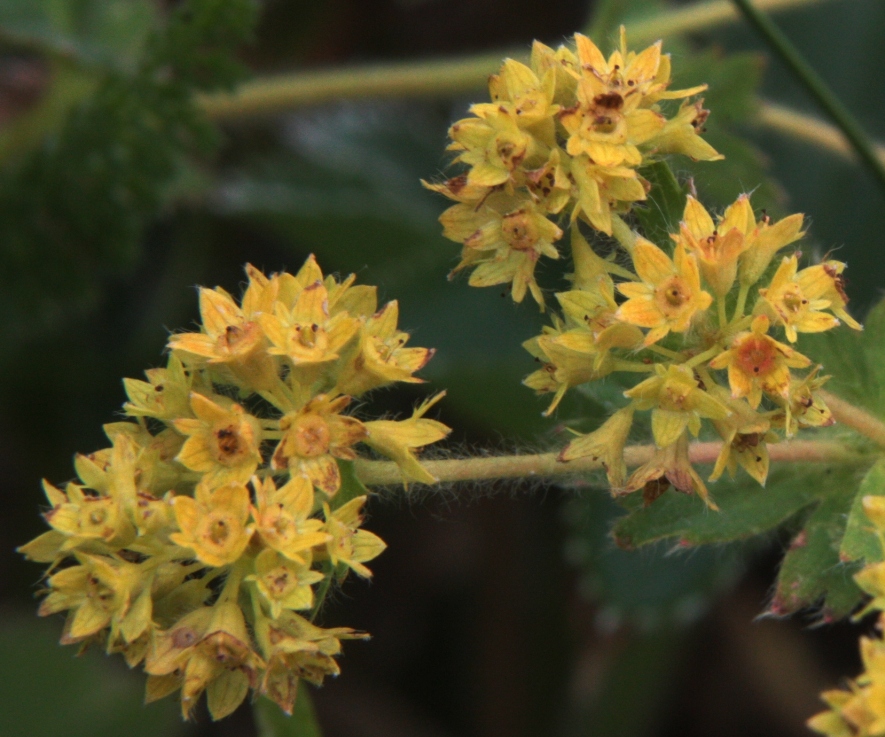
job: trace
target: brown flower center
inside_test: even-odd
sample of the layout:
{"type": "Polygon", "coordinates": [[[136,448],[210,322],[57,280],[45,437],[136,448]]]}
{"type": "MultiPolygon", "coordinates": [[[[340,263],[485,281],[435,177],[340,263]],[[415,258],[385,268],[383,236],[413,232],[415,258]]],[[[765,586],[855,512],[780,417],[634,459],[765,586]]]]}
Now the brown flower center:
{"type": "Polygon", "coordinates": [[[302,416],[297,419],[289,431],[293,450],[296,455],[309,458],[326,454],[329,450],[331,441],[331,433],[328,423],[319,414],[311,413],[302,416]]]}
{"type": "Polygon", "coordinates": [[[531,220],[523,209],[506,214],[502,220],[502,234],[506,242],[513,248],[517,250],[529,250],[538,242],[538,233],[531,220]]]}
{"type": "Polygon", "coordinates": [[[678,276],[673,276],[664,282],[656,291],[657,302],[659,307],[665,316],[672,316],[678,314],[681,310],[691,299],[692,295],[688,286],[682,278],[678,276]]]}
{"type": "Polygon", "coordinates": [[[738,348],[736,358],[738,366],[744,373],[758,377],[765,376],[772,372],[777,366],[777,351],[768,338],[751,336],[745,339],[738,348]]]}

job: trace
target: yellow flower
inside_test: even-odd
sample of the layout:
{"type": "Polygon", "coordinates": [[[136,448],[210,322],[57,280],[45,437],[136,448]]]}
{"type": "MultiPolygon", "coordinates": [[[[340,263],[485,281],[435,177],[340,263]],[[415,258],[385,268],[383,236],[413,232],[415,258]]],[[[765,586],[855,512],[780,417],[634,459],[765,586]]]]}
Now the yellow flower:
{"type": "Polygon", "coordinates": [[[81,641],[110,626],[115,636],[121,634],[127,643],[138,638],[150,624],[151,610],[150,582],[138,565],[102,556],[76,555],[80,564],[63,569],[49,578],[49,593],[40,606],[39,615],[44,616],[70,609],[61,644],[68,644],[81,641]]]}
{"type": "Polygon", "coordinates": [[[533,134],[549,145],[553,145],[554,133],[553,115],[559,110],[559,106],[553,104],[556,76],[550,69],[540,79],[531,68],[512,59],[506,59],[499,73],[489,76],[489,88],[492,101],[515,113],[516,124],[521,128],[530,130],[533,134]]]}
{"type": "Polygon", "coordinates": [[[602,378],[613,371],[613,363],[606,351],[600,358],[600,351],[593,333],[587,330],[576,330],[562,331],[560,327],[544,328],[544,334],[526,341],[523,346],[528,352],[544,364],[542,368],[532,373],[524,379],[523,384],[540,393],[555,392],[554,398],[544,414],[546,416],[552,413],[558,405],[568,389],[590,381],[602,378]]]}
{"type": "Polygon", "coordinates": [[[466,204],[457,204],[445,211],[440,218],[445,237],[465,244],[462,260],[455,268],[453,273],[468,266],[477,266],[469,278],[470,286],[489,286],[511,282],[514,301],[521,302],[528,289],[539,304],[543,306],[543,296],[534,278],[535,265],[542,254],[557,260],[560,254],[552,243],[562,237],[562,230],[547,218],[533,202],[504,195],[489,197],[481,208],[466,204]]]}
{"type": "Polygon", "coordinates": [[[627,494],[642,489],[646,506],[663,494],[671,485],[678,491],[689,494],[695,492],[711,510],[719,510],[709,497],[709,493],[703,481],[691,464],[688,453],[688,436],[684,432],[675,442],[665,447],[657,449],[650,460],[635,470],[622,489],[616,489],[616,493],[627,494]]]}
{"type": "Polygon", "coordinates": [[[826,293],[828,285],[825,279],[803,279],[801,283],[797,277],[798,263],[797,255],[783,259],[768,288],[758,290],[762,298],[757,309],[763,310],[779,324],[783,325],[788,340],[793,344],[797,339],[797,332],[823,332],[839,325],[839,321],[834,317],[821,311],[830,307],[830,300],[821,297],[826,293]]]}
{"type": "Polygon", "coordinates": [[[372,389],[384,386],[396,381],[411,383],[422,383],[413,373],[424,367],[434,354],[433,348],[405,347],[410,335],[397,329],[398,303],[394,300],[368,319],[361,328],[359,344],[356,353],[340,371],[336,389],[345,394],[356,396],[372,389]]]}
{"type": "Polygon", "coordinates": [[[568,175],[568,159],[559,148],[554,148],[544,164],[535,169],[525,171],[525,185],[534,201],[542,211],[554,214],[561,212],[568,203],[571,197],[572,183],[568,175]]]}
{"type": "Polygon", "coordinates": [[[267,662],[260,686],[260,691],[275,702],[288,714],[292,714],[300,679],[321,686],[326,676],[337,676],[340,671],[334,657],[341,653],[341,639],[367,639],[368,635],[345,627],[325,629],[316,626],[304,618],[290,611],[283,611],[279,618],[271,622],[265,618],[259,619],[256,628],[256,636],[267,662]]]}
{"type": "Polygon", "coordinates": [[[674,365],[664,366],[659,364],[655,366],[656,375],[645,380],[623,394],[627,397],[636,400],[637,409],[652,409],[652,431],[656,445],[660,448],[668,447],[677,441],[687,429],[696,437],[701,427],[701,418],[723,420],[732,412],[727,406],[700,387],[692,371],[682,366],[674,365]]]}
{"type": "Polygon", "coordinates": [[[687,200],[679,235],[670,236],[677,242],[684,245],[687,251],[697,256],[700,272],[706,282],[717,296],[723,297],[731,290],[737,275],[738,258],[748,246],[746,239],[748,229],[753,230],[749,223],[755,223],[747,195],[742,195],[725,212],[717,226],[701,203],[689,194],[687,200]]]}
{"type": "Polygon", "coordinates": [[[754,217],[754,227],[748,238],[747,248],[741,256],[739,268],[739,278],[742,286],[746,288],[751,286],[758,281],[767,269],[777,251],[801,238],[804,234],[802,230],[804,216],[800,214],[793,214],[772,225],[767,215],[756,225],[754,217]]]}
{"type": "Polygon", "coordinates": [[[331,314],[329,291],[324,283],[318,280],[306,286],[298,295],[290,311],[281,300],[275,304],[273,314],[259,314],[259,321],[272,345],[268,350],[270,354],[285,356],[291,361],[296,379],[308,385],[318,378],[329,363],[339,358],[341,350],[355,336],[360,324],[358,320],[344,311],[331,314]]]}
{"type": "Polygon", "coordinates": [[[451,430],[441,422],[424,418],[423,415],[435,404],[445,396],[445,392],[441,392],[426,400],[414,410],[411,418],[401,421],[380,420],[367,422],[365,426],[368,434],[364,442],[378,452],[394,460],[399,467],[405,484],[411,481],[428,484],[433,483],[437,480],[418,462],[414,451],[424,446],[440,440],[447,436],[451,430]]]}
{"type": "Polygon", "coordinates": [[[450,127],[449,134],[453,142],[449,145],[448,150],[462,152],[454,160],[472,166],[466,178],[469,184],[492,187],[508,183],[517,167],[535,162],[540,163],[540,157],[548,154],[533,136],[520,128],[518,114],[512,107],[495,103],[485,103],[471,106],[470,111],[478,117],[462,119],[450,127]]]}
{"type": "Polygon", "coordinates": [[[129,416],[140,416],[153,417],[164,420],[169,420],[189,414],[189,399],[191,384],[191,377],[177,355],[173,353],[169,358],[166,369],[149,369],[145,372],[148,382],[127,378],[123,379],[124,385],[129,402],[124,405],[124,409],[129,416]]]}
{"type": "Polygon", "coordinates": [[[196,488],[194,497],[178,495],[171,500],[180,532],[170,535],[170,540],[179,546],[192,549],[199,560],[208,565],[217,567],[231,564],[237,561],[246,549],[254,530],[254,525],[247,525],[249,514],[249,492],[243,484],[234,483],[221,486],[213,490],[205,483],[199,483],[196,488]]]}
{"type": "Polygon", "coordinates": [[[262,460],[259,448],[262,437],[261,427],[257,419],[246,412],[240,405],[233,403],[226,409],[204,396],[195,392],[190,397],[192,409],[197,418],[185,418],[176,420],[172,423],[177,431],[188,437],[176,459],[189,469],[204,474],[204,481],[211,486],[234,482],[245,483],[252,475],[262,460]]]}
{"type": "Polygon", "coordinates": [[[362,523],[361,510],[368,497],[360,496],[333,510],[324,502],[323,507],[326,522],[325,529],[332,538],[326,543],[326,552],[333,565],[344,564],[362,577],[368,578],[373,574],[363,563],[370,561],[382,553],[387,546],[378,536],[366,530],[358,529],[362,523]]]}
{"type": "Polygon", "coordinates": [[[709,367],[716,369],[728,368],[729,384],[734,398],[748,397],[750,406],[755,410],[759,405],[763,392],[788,399],[790,391],[791,377],[789,368],[807,368],[812,362],[788,346],[779,342],[768,336],[769,320],[764,314],[753,318],[751,331],[738,334],[731,343],[731,347],[711,360],[709,367]]]}
{"type": "Polygon", "coordinates": [[[182,714],[187,719],[203,691],[207,692],[209,710],[213,719],[218,720],[233,712],[245,698],[250,686],[257,686],[257,672],[265,664],[251,648],[250,639],[242,612],[235,602],[225,601],[210,607],[200,608],[183,617],[167,631],[158,636],[147,658],[145,670],[155,676],[169,676],[180,673],[182,714]]]}
{"type": "Polygon", "coordinates": [[[787,437],[794,435],[798,429],[802,428],[831,426],[835,421],[831,411],[819,394],[818,389],[831,377],[827,376],[819,377],[818,373],[822,367],[818,365],[800,380],[791,379],[788,398],[776,397],[783,406],[771,415],[772,426],[783,428],[787,437]]]}
{"type": "Polygon", "coordinates": [[[648,183],[638,175],[634,169],[626,166],[604,167],[597,164],[585,155],[580,155],[571,160],[570,171],[576,184],[575,203],[571,216],[573,222],[581,215],[596,229],[608,235],[612,235],[612,211],[629,209],[629,203],[646,200],[648,183]]]}
{"type": "Polygon", "coordinates": [[[335,458],[351,460],[357,457],[351,446],[365,439],[367,434],[365,426],[356,418],[340,415],[341,411],[350,403],[351,397],[345,395],[334,398],[321,394],[309,401],[302,409],[285,415],[280,421],[280,428],[284,434],[272,456],[271,467],[276,470],[288,469],[292,475],[303,474],[318,488],[331,497],[338,491],[341,483],[340,472],[335,458]]]}
{"type": "MultiPolygon", "coordinates": [[[[135,537],[136,529],[126,512],[121,498],[117,495],[94,495],[85,493],[83,487],[69,482],[64,493],[44,480],[43,487],[52,508],[43,515],[53,530],[63,535],[63,540],[57,540],[58,552],[64,552],[79,549],[95,552],[112,552],[127,546],[135,537]]],[[[45,543],[50,538],[44,538],[45,543]]]]}
{"type": "Polygon", "coordinates": [[[210,365],[226,365],[238,379],[251,389],[267,389],[273,387],[277,376],[277,365],[266,352],[267,343],[257,319],[259,315],[272,310],[279,286],[276,279],[269,279],[257,269],[248,264],[246,269],[249,280],[249,285],[244,295],[241,308],[227,292],[219,287],[212,289],[200,288],[200,307],[203,333],[186,333],[170,336],[169,345],[171,349],[186,352],[209,360],[210,365]]]}
{"type": "Polygon", "coordinates": [[[819,733],[835,737],[877,737],[885,732],[885,642],[878,638],[860,638],[861,652],[865,671],[854,683],[850,684],[851,691],[834,690],[825,692],[821,696],[831,709],[819,714],[808,721],[808,726],[819,733]]]}
{"type": "Polygon", "coordinates": [[[845,263],[833,260],[829,260],[821,264],[806,268],[799,272],[796,279],[800,287],[804,292],[817,295],[819,299],[828,301],[830,305],[826,308],[853,329],[862,331],[862,326],[852,318],[845,308],[849,300],[844,288],[845,284],[842,274],[846,267],[845,263]]]}
{"type": "Polygon", "coordinates": [[[257,589],[268,606],[273,619],[278,619],[284,609],[302,610],[311,608],[315,602],[311,585],[324,579],[323,574],[310,570],[311,557],[308,553],[305,557],[305,562],[299,563],[285,558],[274,550],[265,549],[255,558],[255,574],[247,576],[245,580],[254,582],[257,589]]]}
{"type": "Polygon", "coordinates": [[[313,547],[324,544],[329,538],[328,534],[321,531],[323,524],[320,520],[309,518],[314,508],[313,484],[307,477],[297,475],[278,490],[270,476],[261,482],[253,480],[257,505],[252,510],[257,531],[267,545],[293,562],[304,564],[310,559],[309,551],[313,547]]]}
{"type": "Polygon", "coordinates": [[[739,463],[751,477],[764,487],[770,463],[766,442],[777,442],[777,436],[769,431],[771,424],[767,418],[754,411],[743,399],[736,400],[730,396],[728,391],[718,385],[709,388],[709,392],[729,408],[733,414],[723,420],[713,420],[713,424],[723,441],[723,445],[709,480],[716,481],[727,468],[733,479],[739,463]]]}
{"type": "Polygon", "coordinates": [[[704,125],[710,112],[702,107],[703,100],[693,101],[686,100],[681,105],[676,115],[665,123],[657,135],[650,139],[647,144],[659,154],[684,154],[696,161],[713,161],[725,159],[709,144],[698,135],[705,131],[704,125]]]}
{"type": "Polygon", "coordinates": [[[627,471],[623,456],[624,449],[633,420],[633,407],[630,406],[617,411],[600,427],[595,431],[575,438],[558,454],[558,461],[565,462],[589,456],[594,461],[599,460],[612,487],[621,487],[624,483],[627,471]]]}
{"type": "Polygon", "coordinates": [[[670,332],[684,332],[688,330],[694,317],[708,308],[712,302],[712,296],[701,289],[698,265],[694,255],[688,254],[681,243],[677,243],[672,261],[659,247],[640,237],[634,246],[633,261],[641,282],[627,282],[618,285],[618,290],[629,299],[620,306],[616,314],[618,319],[637,326],[651,329],[645,338],[644,345],[649,346],[660,340],[670,332]]]}

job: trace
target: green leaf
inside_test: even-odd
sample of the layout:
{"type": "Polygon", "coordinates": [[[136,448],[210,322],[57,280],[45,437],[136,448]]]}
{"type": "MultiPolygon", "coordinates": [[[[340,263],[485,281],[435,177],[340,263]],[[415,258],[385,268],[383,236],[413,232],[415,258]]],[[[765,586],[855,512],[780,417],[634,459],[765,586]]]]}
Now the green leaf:
{"type": "Polygon", "coordinates": [[[877,496],[885,496],[885,459],[881,459],[871,468],[861,483],[857,494],[852,503],[841,548],[842,557],[849,560],[864,560],[868,563],[879,562],[883,560],[883,552],[881,543],[870,520],[863,511],[862,502],[863,497],[870,495],[877,496]]]}
{"type": "Polygon", "coordinates": [[[641,226],[641,233],[648,239],[667,251],[671,250],[672,243],[669,234],[678,232],[678,226],[683,216],[686,199],[686,192],[678,182],[667,162],[659,161],[639,169],[639,173],[652,184],[647,200],[634,208],[635,215],[641,226]]]}
{"type": "Polygon", "coordinates": [[[659,540],[676,539],[682,547],[746,539],[775,530],[791,520],[804,522],[780,570],[772,610],[783,614],[820,604],[825,617],[844,617],[859,601],[861,595],[851,578],[857,567],[840,559],[840,545],[859,476],[853,467],[831,464],[808,464],[800,468],[789,466],[774,468],[764,489],[745,476],[730,484],[721,482],[712,487],[711,494],[720,508],[719,512],[710,511],[699,498],[669,491],[646,508],[639,499],[626,501],[634,510],[614,525],[615,540],[623,547],[639,547],[659,540]]]}
{"type": "Polygon", "coordinates": [[[341,486],[330,502],[330,508],[334,510],[342,506],[353,499],[361,496],[370,495],[369,491],[356,475],[353,462],[336,458],[338,464],[341,477],[341,486]]]}
{"type": "Polygon", "coordinates": [[[254,706],[254,713],[258,737],[322,737],[322,732],[318,723],[312,700],[306,684],[302,681],[299,685],[293,712],[291,716],[282,711],[277,704],[265,697],[260,697],[254,706]]]}
{"type": "Polygon", "coordinates": [[[788,614],[818,603],[822,604],[821,618],[824,622],[839,619],[850,614],[862,599],[862,592],[854,582],[853,577],[860,565],[843,562],[839,554],[839,543],[844,535],[847,514],[852,502],[852,495],[844,493],[846,488],[835,479],[830,478],[830,493],[825,495],[805,522],[802,529],[793,539],[780,567],[774,595],[770,603],[770,611],[777,615],[788,614]]]}

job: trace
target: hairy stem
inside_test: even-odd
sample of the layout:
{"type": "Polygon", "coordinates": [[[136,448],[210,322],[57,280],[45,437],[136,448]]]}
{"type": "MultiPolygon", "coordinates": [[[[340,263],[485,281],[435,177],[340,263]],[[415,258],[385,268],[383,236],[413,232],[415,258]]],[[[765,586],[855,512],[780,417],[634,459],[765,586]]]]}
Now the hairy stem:
{"type": "Polygon", "coordinates": [[[851,428],[870,439],[881,447],[885,448],[885,423],[861,408],[855,406],[843,399],[824,390],[820,390],[819,394],[830,409],[836,421],[851,428]]]}
{"type": "MultiPolygon", "coordinates": [[[[297,107],[346,98],[357,99],[372,97],[425,96],[446,96],[480,88],[486,83],[488,75],[497,71],[508,51],[501,51],[450,59],[380,64],[297,72],[253,80],[243,85],[234,93],[203,95],[197,99],[211,118],[223,120],[274,114],[297,107]]],[[[665,11],[656,16],[630,25],[630,38],[633,43],[644,43],[675,34],[696,31],[734,22],[740,16],[728,0],[709,0],[678,9],[665,11]]],[[[822,0],[758,0],[759,6],[770,11],[818,3],[822,0]]],[[[516,52],[512,56],[525,60],[525,52],[516,52]]]]}
{"type": "MultiPolygon", "coordinates": [[[[558,461],[556,453],[425,461],[421,464],[442,483],[510,478],[550,478],[580,475],[601,468],[600,462],[585,458],[567,462],[558,461]]],[[[768,446],[771,462],[826,462],[849,463],[859,462],[863,457],[841,443],[828,441],[788,441],[768,446]]],[[[402,475],[394,462],[359,459],[355,461],[355,472],[365,485],[402,485],[402,475]]],[[[719,442],[697,442],[690,446],[690,459],[696,463],[714,463],[723,445],[719,442]]],[[[637,466],[648,461],[656,450],[652,444],[625,447],[625,459],[628,466],[637,466]]]]}

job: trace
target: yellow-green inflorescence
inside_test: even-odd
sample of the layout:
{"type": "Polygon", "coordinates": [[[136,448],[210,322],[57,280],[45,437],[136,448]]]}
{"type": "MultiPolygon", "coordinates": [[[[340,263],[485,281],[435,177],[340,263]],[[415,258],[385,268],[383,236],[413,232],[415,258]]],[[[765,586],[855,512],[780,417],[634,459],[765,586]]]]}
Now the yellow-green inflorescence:
{"type": "MultiPolygon", "coordinates": [[[[875,562],[867,565],[855,576],[855,580],[863,591],[871,597],[869,603],[855,618],[861,618],[872,612],[879,612],[876,628],[879,634],[873,637],[861,637],[860,648],[864,671],[856,680],[850,682],[848,690],[837,689],[823,692],[822,698],[830,708],[808,720],[808,726],[816,732],[833,737],[882,737],[885,733],[885,643],[881,635],[885,627],[885,562],[875,562]]],[[[862,501],[864,511],[885,553],[885,496],[865,496],[862,501]]]]}
{"type": "Polygon", "coordinates": [[[542,256],[557,260],[564,223],[580,221],[605,234],[615,233],[633,204],[646,199],[650,184],[636,171],[653,157],[674,152],[707,161],[723,158],[698,135],[709,113],[694,98],[705,86],[669,91],[671,72],[669,56],[662,54],[660,42],[639,53],[627,51],[625,33],[622,27],[620,46],[607,60],[588,37],[576,33],[573,47],[562,46],[555,50],[535,41],[529,66],[508,58],[499,73],[490,78],[491,101],[471,106],[473,116],[456,122],[449,131],[457,162],[468,166],[467,172],[440,184],[424,184],[457,202],[440,217],[446,237],[463,244],[462,258],[454,271],[472,267],[469,283],[475,287],[511,283],[513,300],[521,302],[528,290],[543,309],[544,298],[535,278],[535,265],[542,256]]]}
{"type": "Polygon", "coordinates": [[[109,652],[121,652],[130,666],[144,664],[148,702],[179,691],[185,717],[205,690],[213,719],[233,712],[251,690],[264,694],[291,713],[301,679],[316,684],[337,673],[341,640],[368,636],[348,628],[323,629],[312,622],[328,585],[351,571],[362,577],[372,576],[365,564],[384,551],[385,542],[362,526],[366,496],[343,490],[342,463],[356,458],[360,443],[398,462],[404,481],[433,482],[414,454],[419,448],[447,436],[447,426],[422,416],[438,397],[428,400],[407,420],[363,421],[345,412],[357,395],[396,382],[419,382],[413,374],[433,356],[430,349],[406,346],[408,335],[398,329],[396,301],[378,310],[375,288],[324,277],[312,256],[298,273],[267,275],[247,266],[248,286],[239,304],[223,289],[200,289],[201,331],[171,335],[167,368],[147,370],[147,381],[125,379],[129,420],[105,425],[111,447],[75,458],[78,479],[62,488],[43,482],[50,508],[44,516],[52,529],[20,549],[31,560],[49,564],[40,615],[67,612],[62,642],[101,646],[109,652]]]}

